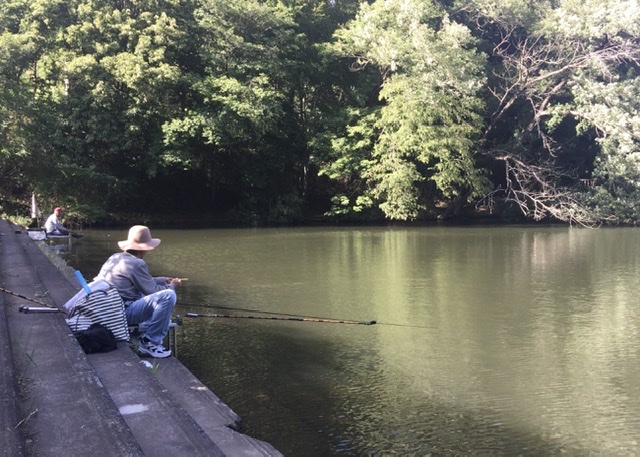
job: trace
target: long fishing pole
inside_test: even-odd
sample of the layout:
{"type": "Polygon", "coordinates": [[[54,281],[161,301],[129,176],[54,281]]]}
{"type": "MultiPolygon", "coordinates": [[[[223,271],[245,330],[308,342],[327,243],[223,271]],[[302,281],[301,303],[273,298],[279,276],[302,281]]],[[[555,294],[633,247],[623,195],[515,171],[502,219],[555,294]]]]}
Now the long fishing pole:
{"type": "Polygon", "coordinates": [[[255,309],[222,306],[205,304],[192,304],[180,303],[181,306],[194,307],[199,307],[211,309],[220,309],[236,311],[241,311],[262,314],[273,315],[277,316],[302,317],[311,319],[334,320],[336,319],[314,316],[301,316],[298,314],[291,314],[287,313],[266,311],[255,309]]]}
{"type": "MultiPolygon", "coordinates": [[[[281,316],[299,317],[300,315],[277,312],[273,312],[254,309],[235,307],[231,307],[208,304],[202,304],[180,303],[181,306],[190,307],[198,307],[210,309],[223,309],[228,310],[249,312],[263,314],[281,316]]],[[[406,324],[391,323],[375,321],[371,321],[378,325],[382,325],[402,327],[430,329],[431,327],[406,324]]],[[[304,316],[311,319],[327,319],[323,317],[304,316]]]]}
{"type": "Polygon", "coordinates": [[[343,320],[306,317],[287,317],[265,316],[236,315],[220,314],[209,314],[187,313],[184,317],[195,318],[205,317],[210,318],[230,318],[253,319],[276,320],[307,322],[332,323],[366,325],[372,325],[376,324],[376,321],[363,321],[343,320]]]}
{"type": "Polygon", "coordinates": [[[37,300],[15,292],[8,290],[4,288],[0,287],[0,292],[4,292],[4,293],[18,297],[37,304],[50,308],[54,308],[58,308],[54,306],[46,303],[42,301],[37,300]]]}

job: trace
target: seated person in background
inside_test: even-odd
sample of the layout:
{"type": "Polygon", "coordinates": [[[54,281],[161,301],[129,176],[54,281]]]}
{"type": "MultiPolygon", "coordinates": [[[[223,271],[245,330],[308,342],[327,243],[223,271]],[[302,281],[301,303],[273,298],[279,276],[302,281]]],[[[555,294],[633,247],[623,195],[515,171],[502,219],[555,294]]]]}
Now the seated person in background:
{"type": "Polygon", "coordinates": [[[65,236],[70,235],[77,238],[81,238],[83,235],[71,232],[63,226],[59,219],[59,218],[62,213],[62,207],[56,207],[51,215],[47,219],[45,223],[45,230],[48,235],[52,235],[65,236]]]}
{"type": "Polygon", "coordinates": [[[137,225],[130,228],[127,240],[118,242],[123,252],[115,253],[105,262],[96,278],[104,280],[118,291],[124,303],[127,321],[129,325],[138,325],[141,333],[139,353],[157,358],[164,358],[171,355],[171,351],[163,347],[162,343],[168,332],[171,321],[171,316],[177,300],[175,289],[182,282],[177,278],[152,277],[143,258],[146,253],[152,250],[160,244],[160,239],[151,237],[150,230],[145,226],[137,225]]]}

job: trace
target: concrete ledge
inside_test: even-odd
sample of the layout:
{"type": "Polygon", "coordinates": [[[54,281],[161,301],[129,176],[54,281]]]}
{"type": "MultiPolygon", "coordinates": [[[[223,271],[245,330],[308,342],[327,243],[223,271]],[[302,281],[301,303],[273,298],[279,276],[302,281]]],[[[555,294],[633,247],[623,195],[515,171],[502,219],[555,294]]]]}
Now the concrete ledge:
{"type": "MultiPolygon", "coordinates": [[[[64,321],[62,314],[24,314],[19,312],[19,305],[26,303],[18,297],[4,294],[4,316],[8,331],[0,336],[10,346],[14,369],[12,373],[2,372],[3,377],[11,376],[18,389],[16,417],[2,424],[3,428],[19,425],[22,452],[15,455],[36,455],[49,456],[72,455],[113,455],[132,456],[145,455],[120,414],[64,321]]],[[[29,238],[8,225],[5,221],[0,221],[0,268],[2,287],[29,297],[38,297],[51,303],[63,303],[62,299],[73,289],[68,282],[39,251],[29,238]]]]}
{"type": "MultiPolygon", "coordinates": [[[[23,444],[24,440],[20,433],[19,418],[18,389],[16,383],[16,377],[13,366],[12,352],[9,338],[4,338],[0,337],[0,369],[2,373],[0,377],[0,424],[2,428],[0,432],[0,440],[3,456],[16,456],[23,455],[25,451],[23,444]]],[[[6,314],[6,307],[3,294],[0,294],[0,335],[8,335],[8,330],[6,314]]]]}
{"type": "Polygon", "coordinates": [[[241,418],[224,403],[209,389],[205,386],[175,358],[169,358],[161,360],[155,375],[158,380],[198,423],[207,434],[226,455],[233,456],[278,456],[283,455],[270,444],[250,437],[241,433],[241,418]]]}
{"type": "Polygon", "coordinates": [[[88,358],[105,388],[146,455],[156,455],[223,456],[222,452],[186,411],[172,397],[155,378],[152,371],[145,366],[137,355],[125,343],[121,343],[122,347],[115,351],[107,353],[89,355],[88,358]]]}

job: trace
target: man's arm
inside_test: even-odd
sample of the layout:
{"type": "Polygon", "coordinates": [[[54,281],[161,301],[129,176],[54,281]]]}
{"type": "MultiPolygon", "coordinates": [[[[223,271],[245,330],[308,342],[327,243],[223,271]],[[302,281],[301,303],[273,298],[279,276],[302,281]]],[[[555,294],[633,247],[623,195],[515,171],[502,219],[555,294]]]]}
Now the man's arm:
{"type": "Polygon", "coordinates": [[[158,291],[168,289],[174,289],[173,284],[166,284],[164,281],[160,282],[156,278],[152,277],[144,260],[139,262],[136,262],[136,266],[133,270],[130,278],[135,287],[144,295],[149,295],[158,291]]]}

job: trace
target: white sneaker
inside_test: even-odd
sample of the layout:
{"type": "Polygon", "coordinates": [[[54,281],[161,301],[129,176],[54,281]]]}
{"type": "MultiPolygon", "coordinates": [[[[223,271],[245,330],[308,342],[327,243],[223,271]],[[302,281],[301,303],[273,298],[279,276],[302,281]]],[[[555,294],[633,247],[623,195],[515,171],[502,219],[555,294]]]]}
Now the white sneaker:
{"type": "Polygon", "coordinates": [[[153,343],[145,337],[140,339],[140,345],[138,351],[141,355],[145,355],[150,356],[156,358],[165,358],[171,356],[171,350],[164,348],[162,344],[157,345],[153,343]]]}

